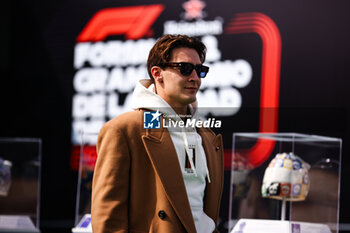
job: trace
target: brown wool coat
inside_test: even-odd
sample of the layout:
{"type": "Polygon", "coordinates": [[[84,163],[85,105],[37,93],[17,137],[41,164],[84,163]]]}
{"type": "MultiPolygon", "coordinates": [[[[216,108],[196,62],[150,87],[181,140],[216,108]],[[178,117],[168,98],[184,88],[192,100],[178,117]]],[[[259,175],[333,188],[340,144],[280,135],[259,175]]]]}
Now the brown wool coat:
{"type": "MultiPolygon", "coordinates": [[[[92,225],[94,233],[124,233],[128,232],[137,233],[151,232],[156,233],[179,233],[184,232],[195,233],[196,231],[177,155],[169,133],[166,129],[143,129],[142,122],[143,110],[123,114],[106,123],[101,129],[97,143],[97,152],[98,156],[94,172],[92,194],[92,225]]],[[[217,223],[223,184],[223,148],[221,135],[216,136],[210,129],[201,128],[196,130],[201,136],[204,149],[206,154],[211,183],[207,183],[204,200],[204,212],[217,223]]]]}

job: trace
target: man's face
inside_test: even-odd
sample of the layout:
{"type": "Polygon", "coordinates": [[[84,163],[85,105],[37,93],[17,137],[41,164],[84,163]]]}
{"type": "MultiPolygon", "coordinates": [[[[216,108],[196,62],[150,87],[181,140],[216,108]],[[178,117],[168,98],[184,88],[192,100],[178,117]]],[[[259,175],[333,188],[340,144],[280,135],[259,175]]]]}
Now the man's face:
{"type": "MultiPolygon", "coordinates": [[[[189,76],[185,76],[180,73],[179,67],[166,67],[164,70],[160,69],[159,72],[161,78],[159,83],[156,79],[157,92],[168,104],[174,108],[180,108],[187,107],[187,105],[193,103],[196,99],[196,95],[199,89],[201,84],[201,80],[194,69],[189,76]]],[[[188,48],[175,48],[172,52],[171,60],[168,62],[186,62],[191,63],[195,65],[202,64],[199,57],[198,53],[194,49],[188,48]]]]}

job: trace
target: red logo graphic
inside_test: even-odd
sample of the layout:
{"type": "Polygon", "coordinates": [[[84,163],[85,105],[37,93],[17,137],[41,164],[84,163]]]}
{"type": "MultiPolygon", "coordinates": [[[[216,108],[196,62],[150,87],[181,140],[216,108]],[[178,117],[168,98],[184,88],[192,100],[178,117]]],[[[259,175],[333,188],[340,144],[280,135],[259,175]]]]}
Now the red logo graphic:
{"type": "Polygon", "coordinates": [[[82,164],[81,164],[83,168],[89,171],[93,171],[96,161],[97,157],[96,146],[93,145],[89,146],[85,145],[87,146],[83,146],[83,150],[81,150],[80,146],[73,146],[71,154],[71,158],[70,162],[71,168],[75,170],[79,170],[80,162],[82,162],[82,164]]]}
{"type": "Polygon", "coordinates": [[[202,1],[198,0],[190,0],[190,1],[183,3],[183,7],[186,11],[185,16],[185,18],[189,20],[194,19],[199,19],[203,17],[203,11],[202,13],[203,8],[207,5],[202,1]]]}
{"type": "Polygon", "coordinates": [[[151,26],[158,17],[163,10],[165,6],[158,4],[157,5],[141,6],[129,7],[111,8],[102,10],[96,13],[88,23],[80,34],[77,39],[78,42],[97,41],[103,41],[107,36],[114,35],[121,35],[125,34],[126,39],[138,39],[144,37],[149,31],[151,26]]]}
{"type": "MultiPolygon", "coordinates": [[[[263,50],[262,53],[261,88],[259,126],[259,132],[264,133],[273,133],[277,132],[278,120],[279,94],[280,74],[281,52],[281,37],[278,28],[272,19],[261,13],[241,13],[232,19],[226,29],[226,33],[231,34],[256,33],[261,37],[263,50]]],[[[242,153],[244,157],[246,157],[251,165],[258,166],[265,162],[270,155],[275,145],[275,140],[259,139],[255,145],[250,149],[242,153]]],[[[231,166],[231,161],[228,165],[231,166]]]]}

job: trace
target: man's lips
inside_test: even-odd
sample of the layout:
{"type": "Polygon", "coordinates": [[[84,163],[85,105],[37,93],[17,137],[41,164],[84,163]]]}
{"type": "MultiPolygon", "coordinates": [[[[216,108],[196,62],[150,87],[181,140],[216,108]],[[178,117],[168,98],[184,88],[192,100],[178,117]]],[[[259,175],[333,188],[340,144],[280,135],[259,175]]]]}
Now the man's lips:
{"type": "Polygon", "coordinates": [[[185,89],[192,90],[197,90],[197,88],[195,87],[185,87],[185,89]]]}

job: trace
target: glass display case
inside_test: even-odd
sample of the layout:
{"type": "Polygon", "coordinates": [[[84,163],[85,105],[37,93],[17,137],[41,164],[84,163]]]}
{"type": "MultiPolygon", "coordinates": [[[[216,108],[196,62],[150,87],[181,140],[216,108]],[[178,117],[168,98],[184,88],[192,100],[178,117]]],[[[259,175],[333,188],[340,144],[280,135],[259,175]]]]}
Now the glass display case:
{"type": "Polygon", "coordinates": [[[233,133],[233,146],[229,206],[229,217],[228,226],[229,232],[239,233],[260,232],[289,232],[293,233],[314,232],[330,232],[335,233],[339,232],[339,205],[342,140],[338,138],[294,133],[233,133]]]}
{"type": "Polygon", "coordinates": [[[71,231],[75,233],[86,232],[92,232],[91,223],[91,199],[92,183],[93,173],[96,161],[97,156],[96,149],[96,145],[98,133],[87,133],[81,132],[80,150],[79,171],[77,191],[76,202],[75,226],[71,231]]]}
{"type": "Polygon", "coordinates": [[[0,232],[40,232],[39,227],[40,211],[40,190],[41,158],[41,139],[33,138],[0,138],[0,232]]]}

